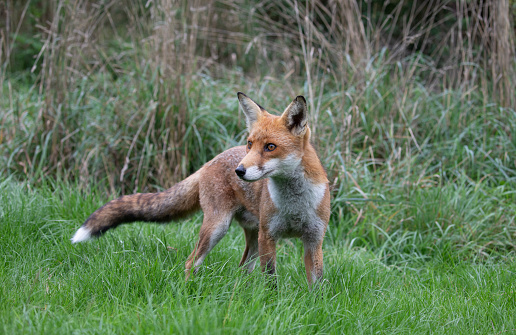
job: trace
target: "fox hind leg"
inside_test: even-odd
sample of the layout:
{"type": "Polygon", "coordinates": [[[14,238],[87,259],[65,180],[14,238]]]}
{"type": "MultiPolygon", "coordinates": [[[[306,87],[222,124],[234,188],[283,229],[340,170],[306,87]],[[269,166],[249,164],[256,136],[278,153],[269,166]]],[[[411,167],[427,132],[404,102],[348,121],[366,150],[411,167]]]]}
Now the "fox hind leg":
{"type": "Polygon", "coordinates": [[[195,274],[202,264],[207,255],[226,234],[230,225],[231,221],[233,217],[233,213],[227,213],[224,215],[215,215],[214,211],[205,211],[202,225],[199,234],[199,239],[195,248],[189,256],[185,265],[186,281],[192,272],[195,274]]]}

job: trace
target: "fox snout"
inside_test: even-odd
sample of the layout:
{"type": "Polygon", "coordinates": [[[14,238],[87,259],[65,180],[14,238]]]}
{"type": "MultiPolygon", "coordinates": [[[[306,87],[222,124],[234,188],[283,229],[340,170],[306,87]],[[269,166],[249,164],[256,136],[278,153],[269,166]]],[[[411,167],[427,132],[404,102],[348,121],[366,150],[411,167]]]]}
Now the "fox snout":
{"type": "Polygon", "coordinates": [[[240,179],[247,182],[253,182],[261,179],[267,176],[269,171],[265,171],[263,167],[257,166],[251,166],[247,168],[244,167],[244,164],[239,164],[239,165],[235,170],[235,172],[240,179]]]}
{"type": "Polygon", "coordinates": [[[244,175],[246,174],[246,170],[242,164],[240,164],[235,170],[235,172],[239,178],[243,179],[244,175]]]}
{"type": "Polygon", "coordinates": [[[248,182],[252,182],[268,177],[272,175],[276,172],[278,163],[278,159],[272,159],[267,162],[263,165],[251,165],[246,168],[242,162],[235,170],[235,172],[240,179],[248,182]]]}

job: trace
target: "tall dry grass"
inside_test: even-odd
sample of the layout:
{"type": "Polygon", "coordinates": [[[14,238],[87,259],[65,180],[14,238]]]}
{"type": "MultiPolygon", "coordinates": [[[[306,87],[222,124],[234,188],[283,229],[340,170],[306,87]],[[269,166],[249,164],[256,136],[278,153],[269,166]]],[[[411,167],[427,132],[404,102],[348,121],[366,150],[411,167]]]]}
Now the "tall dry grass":
{"type": "MultiPolygon", "coordinates": [[[[276,112],[293,96],[303,93],[309,100],[314,138],[332,175],[343,177],[345,165],[367,160],[373,170],[396,166],[401,176],[411,170],[414,156],[428,155],[430,161],[448,150],[452,138],[483,138],[486,146],[493,131],[510,138],[510,126],[503,124],[504,113],[515,108],[514,87],[515,80],[514,33],[509,1],[438,0],[423,2],[262,0],[258,1],[204,1],[160,0],[144,3],[136,0],[116,1],[52,0],[46,8],[49,13],[35,19],[30,14],[31,3],[9,1],[2,4],[1,57],[2,125],[0,129],[4,171],[26,175],[36,183],[50,176],[85,182],[105,178],[112,192],[120,188],[124,192],[168,186],[198,168],[203,160],[242,138],[243,121],[229,117],[237,112],[232,91],[245,90],[276,112]],[[21,80],[9,69],[20,44],[15,35],[31,17],[35,20],[41,47],[34,57],[31,73],[21,80]],[[482,123],[474,135],[467,126],[482,123]],[[501,108],[493,112],[492,103],[501,108]]],[[[513,166],[506,146],[483,148],[483,160],[501,162],[500,172],[513,166]]]]}

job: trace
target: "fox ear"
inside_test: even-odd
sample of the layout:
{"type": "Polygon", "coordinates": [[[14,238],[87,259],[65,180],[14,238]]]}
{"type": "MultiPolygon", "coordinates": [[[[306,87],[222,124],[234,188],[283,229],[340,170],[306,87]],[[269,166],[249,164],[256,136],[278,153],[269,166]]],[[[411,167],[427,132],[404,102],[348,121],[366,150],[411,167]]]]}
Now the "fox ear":
{"type": "Polygon", "coordinates": [[[243,110],[246,117],[246,121],[249,132],[255,124],[263,114],[263,108],[256,103],[242,92],[237,93],[240,104],[243,110]]]}
{"type": "Polygon", "coordinates": [[[295,135],[303,135],[307,128],[307,110],[306,101],[303,96],[299,96],[294,99],[290,105],[286,108],[281,117],[284,121],[288,129],[295,135]]]}

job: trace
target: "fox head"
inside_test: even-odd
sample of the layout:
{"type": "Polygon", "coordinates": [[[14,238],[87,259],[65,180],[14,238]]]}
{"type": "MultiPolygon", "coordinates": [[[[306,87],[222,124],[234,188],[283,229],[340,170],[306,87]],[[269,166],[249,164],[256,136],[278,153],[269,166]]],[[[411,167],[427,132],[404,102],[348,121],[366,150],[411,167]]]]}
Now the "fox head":
{"type": "Polygon", "coordinates": [[[307,110],[306,101],[303,96],[296,97],[285,110],[281,116],[272,115],[267,112],[259,105],[239,91],[238,98],[245,115],[249,134],[247,141],[247,154],[239,164],[235,171],[240,179],[251,182],[269,177],[287,177],[300,167],[304,149],[310,139],[310,131],[307,125],[307,110]]]}

